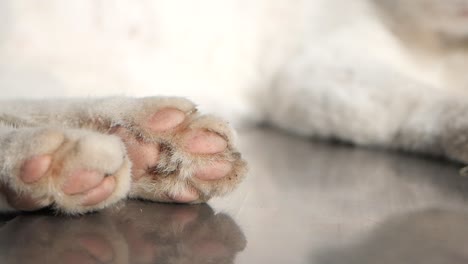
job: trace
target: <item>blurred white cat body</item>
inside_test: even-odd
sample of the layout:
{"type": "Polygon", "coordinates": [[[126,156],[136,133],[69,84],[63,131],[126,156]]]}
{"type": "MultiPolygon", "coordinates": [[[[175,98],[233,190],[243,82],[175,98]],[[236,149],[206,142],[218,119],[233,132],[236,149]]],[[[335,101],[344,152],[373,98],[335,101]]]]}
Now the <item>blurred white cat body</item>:
{"type": "Polygon", "coordinates": [[[468,33],[468,18],[461,10],[468,10],[468,1],[415,0],[410,3],[404,1],[368,0],[347,1],[335,0],[288,0],[164,1],[63,1],[47,0],[34,3],[18,0],[4,0],[0,44],[0,83],[3,97],[75,97],[121,95],[141,96],[154,95],[172,95],[188,97],[200,104],[202,109],[213,111],[234,121],[243,120],[266,121],[299,134],[338,138],[360,144],[394,146],[431,152],[439,152],[425,147],[436,139],[420,136],[437,133],[445,108],[439,105],[439,101],[468,95],[468,78],[464,72],[468,66],[466,49],[457,45],[468,33]],[[395,143],[395,137],[404,133],[403,139],[395,143]]]}
{"type": "MultiPolygon", "coordinates": [[[[0,16],[2,20],[1,57],[2,97],[39,97],[129,95],[142,96],[160,94],[190,97],[204,106],[210,106],[218,111],[226,110],[252,117],[256,108],[246,98],[258,89],[269,87],[278,71],[305,49],[316,49],[324,54],[325,61],[331,50],[353,56],[342,61],[327,62],[339,65],[355,63],[354,59],[362,57],[382,60],[389,64],[394,64],[402,70],[432,82],[440,82],[441,77],[436,74],[424,74],[408,60],[393,37],[373,14],[365,1],[346,2],[334,0],[292,1],[283,0],[173,1],[95,1],[89,0],[68,2],[49,0],[37,2],[4,0],[1,8],[5,14],[0,16]]],[[[316,63],[305,59],[303,63],[316,63]]]]}

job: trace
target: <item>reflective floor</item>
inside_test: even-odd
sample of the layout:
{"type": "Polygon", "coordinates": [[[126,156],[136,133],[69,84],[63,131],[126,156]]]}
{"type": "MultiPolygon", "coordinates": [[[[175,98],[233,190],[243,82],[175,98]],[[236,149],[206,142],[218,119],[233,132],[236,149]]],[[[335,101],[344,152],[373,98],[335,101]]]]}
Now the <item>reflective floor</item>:
{"type": "Polygon", "coordinates": [[[250,165],[250,175],[237,191],[228,197],[213,200],[207,205],[190,206],[157,204],[139,201],[130,201],[102,212],[74,218],[58,216],[45,212],[30,215],[4,216],[0,226],[0,263],[175,263],[314,263],[319,264],[414,263],[468,263],[468,178],[459,176],[457,165],[400,153],[358,148],[337,144],[317,142],[293,137],[267,129],[240,132],[239,143],[250,165]]]}

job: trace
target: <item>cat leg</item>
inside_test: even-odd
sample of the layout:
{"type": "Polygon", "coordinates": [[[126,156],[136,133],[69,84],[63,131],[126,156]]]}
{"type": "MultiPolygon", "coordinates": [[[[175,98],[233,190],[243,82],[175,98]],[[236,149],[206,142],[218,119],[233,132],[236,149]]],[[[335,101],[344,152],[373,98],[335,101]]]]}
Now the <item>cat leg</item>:
{"type": "Polygon", "coordinates": [[[16,122],[31,126],[46,123],[52,125],[88,129],[118,136],[125,144],[132,166],[132,183],[130,197],[147,199],[155,201],[180,202],[189,202],[193,203],[206,201],[211,197],[225,194],[233,190],[244,177],[247,165],[235,147],[233,132],[226,122],[210,115],[201,115],[197,112],[194,104],[187,100],[179,98],[151,97],[138,99],[130,98],[113,98],[89,100],[70,100],[31,102],[16,102],[4,103],[0,107],[5,119],[22,120],[16,122]]]}
{"type": "Polygon", "coordinates": [[[69,129],[50,127],[16,128],[3,125],[0,130],[0,180],[3,201],[0,211],[35,210],[52,205],[56,209],[68,214],[83,213],[100,209],[119,201],[126,196],[130,188],[130,163],[126,154],[124,145],[118,137],[81,129],[69,129]]]}
{"type": "Polygon", "coordinates": [[[301,135],[336,139],[360,145],[393,148],[441,156],[468,164],[468,103],[459,95],[452,94],[407,77],[395,69],[375,60],[366,60],[364,56],[358,60],[350,59],[348,64],[345,56],[324,58],[324,54],[309,57],[305,55],[284,69],[274,81],[272,88],[257,98],[268,98],[261,102],[266,122],[301,135]]]}

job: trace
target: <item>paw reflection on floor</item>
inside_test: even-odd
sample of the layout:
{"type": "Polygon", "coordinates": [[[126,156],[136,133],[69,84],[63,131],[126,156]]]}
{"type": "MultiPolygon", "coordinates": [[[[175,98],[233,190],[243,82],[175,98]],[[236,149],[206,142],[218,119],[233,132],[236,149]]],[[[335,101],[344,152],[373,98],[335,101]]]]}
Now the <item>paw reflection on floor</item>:
{"type": "Polygon", "coordinates": [[[233,263],[237,253],[245,248],[246,240],[238,225],[226,214],[214,212],[211,207],[205,204],[201,205],[174,205],[154,203],[139,201],[129,201],[116,209],[109,209],[102,212],[78,217],[62,217],[45,213],[18,216],[3,225],[0,229],[0,263],[154,263],[233,263]]]}

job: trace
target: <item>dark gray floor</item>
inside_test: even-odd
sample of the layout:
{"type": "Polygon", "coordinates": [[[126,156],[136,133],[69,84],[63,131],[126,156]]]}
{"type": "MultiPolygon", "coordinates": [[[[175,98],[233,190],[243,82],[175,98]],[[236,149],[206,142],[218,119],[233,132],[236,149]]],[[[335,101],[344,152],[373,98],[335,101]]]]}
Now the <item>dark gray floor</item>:
{"type": "Polygon", "coordinates": [[[237,191],[228,197],[213,200],[209,205],[189,206],[156,204],[137,201],[131,201],[118,208],[77,218],[59,217],[44,213],[19,216],[5,222],[0,228],[0,263],[231,263],[314,263],[318,264],[415,263],[468,263],[468,179],[458,175],[458,165],[417,157],[412,155],[308,141],[265,129],[241,132],[239,142],[251,168],[248,178],[237,191]]]}

